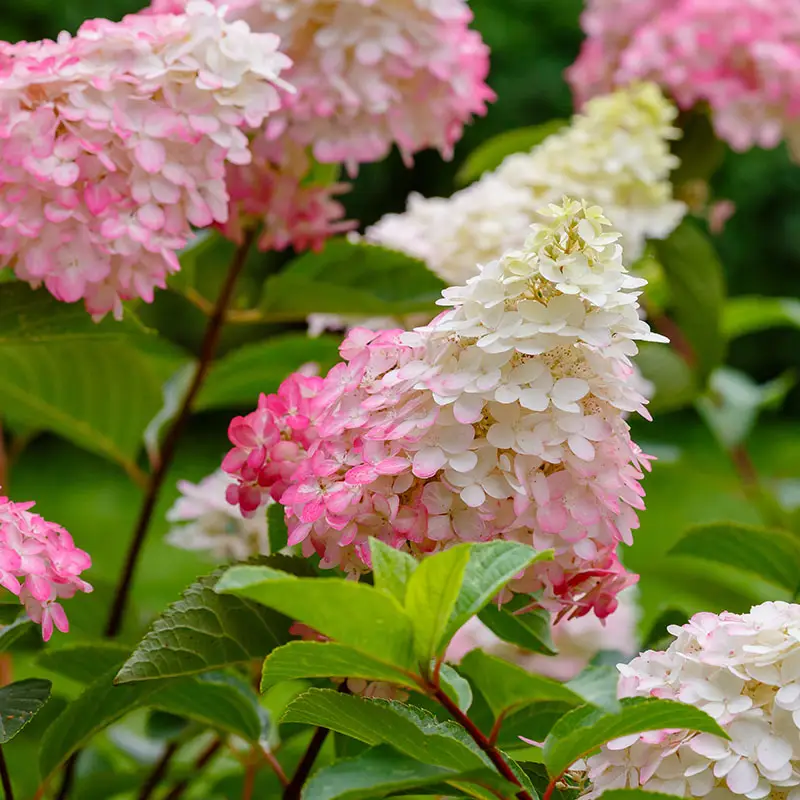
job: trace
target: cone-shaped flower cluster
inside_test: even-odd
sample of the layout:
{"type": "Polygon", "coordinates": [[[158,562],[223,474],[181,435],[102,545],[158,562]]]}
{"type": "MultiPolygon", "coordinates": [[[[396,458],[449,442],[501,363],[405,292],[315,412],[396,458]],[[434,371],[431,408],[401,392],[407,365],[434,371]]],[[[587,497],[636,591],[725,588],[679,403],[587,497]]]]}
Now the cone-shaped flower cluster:
{"type": "Polygon", "coordinates": [[[192,226],[202,227],[228,219],[225,163],[249,163],[248,140],[240,128],[260,125],[280,105],[279,87],[286,92],[291,88],[278,77],[291,63],[278,49],[279,40],[273,33],[254,34],[244,22],[228,23],[210,2],[192,0],[183,15],[131,15],[118,24],[99,19],[85,23],[74,38],[64,33],[55,41],[0,46],[0,266],[12,265],[18,277],[35,285],[43,282],[52,294],[68,303],[83,298],[89,311],[100,316],[110,311],[121,314],[121,300],[138,297],[151,301],[154,287],[163,287],[167,274],[179,269],[175,253],[189,241],[192,226]]]}
{"type": "Polygon", "coordinates": [[[405,213],[388,215],[366,231],[366,239],[419,257],[447,282],[461,282],[474,275],[475,265],[500,257],[505,250],[521,246],[542,205],[559,200],[564,194],[584,198],[601,206],[615,228],[622,233],[622,244],[630,262],[641,256],[647,238],[666,238],[681,220],[687,208],[673,199],[669,175],[678,162],[669,150],[669,142],[680,134],[672,124],[678,112],[654,84],[643,84],[591,101],[569,126],[552,135],[528,153],[512,154],[493,172],[449,198],[425,198],[412,194],[405,213]]]}
{"type": "Polygon", "coordinates": [[[631,787],[686,797],[732,798],[738,795],[753,800],[769,797],[794,799],[800,796],[800,605],[770,601],[753,608],[748,614],[697,614],[685,625],[668,629],[676,638],[666,651],[648,651],[620,668],[620,696],[653,696],[692,704],[712,716],[730,736],[729,742],[713,735],[671,730],[636,734],[610,742],[588,761],[588,775],[592,783],[592,797],[610,789],[631,787]]]}
{"type": "Polygon", "coordinates": [[[232,476],[218,470],[196,484],[184,480],[177,483],[181,494],[167,513],[167,520],[174,524],[167,535],[167,542],[181,549],[206,552],[218,561],[225,560],[241,561],[260,554],[270,554],[266,513],[244,518],[239,509],[226,501],[226,490],[233,481],[232,476]]]}
{"type": "Polygon", "coordinates": [[[786,137],[796,151],[800,136],[800,28],[796,23],[798,8],[795,0],[641,0],[589,0],[581,22],[588,37],[576,62],[567,74],[579,102],[635,80],[655,80],[684,108],[706,103],[710,108],[716,132],[735,149],[743,150],[752,146],[773,147],[786,137]]]}
{"type": "Polygon", "coordinates": [[[659,339],[637,315],[637,290],[645,282],[630,276],[622,266],[622,250],[598,208],[568,200],[548,210],[549,223],[536,229],[523,249],[486,264],[466,285],[445,290],[439,304],[451,307],[427,326],[411,332],[352,330],[342,344],[342,362],[324,378],[290,375],[276,395],[262,396],[256,412],[233,420],[228,431],[233,445],[222,466],[241,481],[227,491],[229,499],[251,514],[269,494],[286,507],[290,544],[302,543],[305,554],[319,553],[323,564],[356,572],[368,569],[370,535],[420,556],[458,542],[508,538],[555,551],[554,561],[537,564],[511,587],[518,592],[537,593],[540,604],[563,613],[609,615],[616,606],[616,593],[634,580],[618,563],[617,544],[630,541],[643,501],[640,480],[649,461],[631,440],[624,413],[646,413],[641,396],[628,384],[636,339],[659,339]]]}
{"type": "Polygon", "coordinates": [[[16,503],[0,496],[0,585],[19,597],[31,619],[42,626],[43,640],[49,640],[55,628],[66,633],[69,628],[67,617],[59,601],[71,598],[78,591],[91,592],[93,587],[80,578],[80,573],[92,566],[89,555],[75,546],[72,538],[66,530],[29,511],[36,504],[32,502],[16,503]]]}

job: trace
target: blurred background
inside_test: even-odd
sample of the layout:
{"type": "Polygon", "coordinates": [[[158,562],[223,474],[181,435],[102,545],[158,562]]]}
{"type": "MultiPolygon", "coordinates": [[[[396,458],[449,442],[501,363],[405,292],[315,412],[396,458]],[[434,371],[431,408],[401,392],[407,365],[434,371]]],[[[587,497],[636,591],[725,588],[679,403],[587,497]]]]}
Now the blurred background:
{"type": "MultiPolygon", "coordinates": [[[[453,177],[460,163],[477,145],[500,132],[571,115],[573,102],[562,72],[574,61],[583,37],[578,24],[581,0],[471,0],[476,25],[493,52],[490,84],[499,96],[487,116],[468,128],[452,162],[446,163],[435,153],[422,153],[412,170],[405,169],[398,156],[363,168],[345,201],[350,217],[368,225],[387,212],[401,210],[410,191],[446,196],[454,191],[453,177]]],[[[629,567],[642,573],[643,631],[647,632],[665,611],[681,616],[708,603],[706,582],[693,580],[692,567],[662,556],[690,525],[724,519],[753,524],[760,520],[730,459],[692,409],[657,415],[655,423],[635,423],[637,441],[660,458],[646,484],[649,500],[638,541],[625,557],[629,567]]],[[[732,200],[737,211],[714,241],[725,267],[729,295],[771,295],[790,298],[800,296],[800,167],[791,163],[783,146],[773,151],[727,152],[723,166],[713,177],[715,196],[732,200]]],[[[91,604],[103,602],[103,588],[116,569],[135,514],[138,490],[105,462],[52,436],[37,436],[14,466],[13,496],[37,498],[41,513],[68,526],[95,559],[94,578],[99,590],[93,598],[73,600],[75,625],[94,626],[91,604]],[[87,607],[83,621],[77,608],[82,601],[87,607]]],[[[796,384],[779,410],[768,411],[746,445],[767,486],[776,491],[789,509],[800,507],[800,393],[796,384]]],[[[144,5],[136,0],[28,0],[24,3],[7,3],[0,19],[0,38],[11,41],[52,37],[62,30],[74,31],[83,20],[97,15],[115,19],[144,5]]],[[[140,622],[175,598],[176,591],[208,567],[196,556],[169,548],[159,538],[166,528],[162,513],[148,545],[147,560],[137,585],[140,622]]],[[[800,365],[800,325],[751,333],[736,340],[726,362],[762,384],[800,365]]],[[[197,480],[215,468],[226,447],[225,431],[230,412],[200,415],[191,441],[182,449],[161,507],[163,512],[175,498],[174,483],[180,477],[197,480]]],[[[173,339],[192,349],[200,334],[187,310],[171,307],[173,339]]],[[[724,579],[716,590],[719,603],[740,611],[741,595],[725,593],[724,579]]],[[[165,292],[155,306],[171,303],[165,292]]],[[[754,600],[762,590],[752,584],[754,600]]]]}

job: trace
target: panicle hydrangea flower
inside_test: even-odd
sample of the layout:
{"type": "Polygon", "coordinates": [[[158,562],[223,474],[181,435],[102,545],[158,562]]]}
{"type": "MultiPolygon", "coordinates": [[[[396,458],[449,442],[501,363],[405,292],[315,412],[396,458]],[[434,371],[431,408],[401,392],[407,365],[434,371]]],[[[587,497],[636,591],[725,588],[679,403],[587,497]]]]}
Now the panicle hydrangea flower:
{"type": "Polygon", "coordinates": [[[636,629],[638,613],[635,587],[629,587],[618,595],[619,606],[611,615],[601,620],[591,614],[573,619],[564,619],[551,625],[551,634],[558,653],[554,656],[545,656],[530,652],[504,641],[497,636],[475,616],[456,633],[447,649],[447,660],[456,664],[471,650],[478,649],[516,664],[530,672],[543,675],[565,682],[577,676],[600,652],[612,650],[629,659],[638,651],[636,629]]]}
{"type": "Polygon", "coordinates": [[[683,203],[673,200],[669,174],[678,162],[669,149],[669,141],[680,134],[672,125],[677,112],[654,84],[641,84],[592,101],[568,125],[528,152],[509,155],[497,169],[449,198],[425,198],[412,194],[405,213],[388,215],[365,232],[367,240],[408,253],[425,261],[432,270],[449,283],[464,281],[475,273],[477,265],[495,259],[508,249],[521,247],[542,205],[559,200],[564,195],[586,198],[602,207],[616,229],[622,233],[622,243],[629,260],[634,261],[643,253],[646,238],[665,238],[678,224],[687,210],[683,203]]]}
{"type": "Polygon", "coordinates": [[[182,15],[130,15],[118,24],[103,20],[86,21],[74,38],[63,32],[56,40],[0,46],[0,266],[12,265],[18,277],[35,285],[42,283],[59,299],[70,303],[82,298],[92,315],[122,314],[121,300],[139,297],[151,302],[154,288],[164,286],[166,276],[180,268],[175,254],[192,237],[191,228],[227,220],[226,162],[242,165],[250,162],[248,139],[240,128],[258,126],[280,106],[279,88],[286,93],[292,88],[278,76],[291,62],[278,51],[279,39],[272,33],[252,33],[244,21],[230,22],[210,2],[192,0],[182,15]]]}
{"type": "MultiPolygon", "coordinates": [[[[495,94],[484,84],[489,68],[488,49],[477,32],[468,28],[472,15],[466,0],[249,0],[228,1],[233,17],[247,21],[254,31],[269,31],[279,35],[284,50],[295,63],[286,75],[298,92],[285,98],[284,110],[270,119],[264,133],[269,140],[284,138],[311,148],[316,159],[324,163],[345,163],[350,167],[384,158],[395,143],[406,159],[423,148],[438,148],[448,157],[464,126],[475,114],[483,114],[495,94]]],[[[150,9],[159,12],[180,12],[183,0],[155,0],[150,9]]]]}
{"type": "Polygon", "coordinates": [[[709,734],[669,730],[630,735],[609,743],[587,761],[588,777],[592,782],[591,797],[605,790],[630,787],[682,796],[723,800],[739,796],[757,800],[768,797],[795,800],[800,796],[800,605],[769,601],[752,608],[748,614],[698,613],[685,625],[669,627],[676,638],[666,651],[647,651],[627,665],[620,665],[619,695],[623,697],[652,696],[680,701],[700,708],[713,717],[730,736],[730,742],[709,734]]]}
{"type": "Polygon", "coordinates": [[[735,149],[744,150],[753,146],[774,147],[785,137],[796,152],[800,139],[800,27],[795,0],[676,0],[667,4],[656,0],[589,0],[581,22],[588,37],[577,61],[567,73],[578,102],[638,79],[655,80],[684,108],[708,104],[717,134],[735,149]]]}
{"type": "Polygon", "coordinates": [[[16,503],[0,496],[0,585],[18,597],[32,620],[41,625],[43,639],[48,642],[55,628],[62,632],[68,632],[69,624],[60,600],[72,598],[77,591],[92,592],[92,586],[80,578],[80,574],[91,566],[90,555],[75,546],[71,536],[66,530],[29,511],[36,504],[32,502],[16,503]]]}
{"type": "Polygon", "coordinates": [[[524,247],[486,265],[464,285],[446,289],[439,304],[450,308],[428,325],[411,332],[352,329],[339,349],[343,359],[325,378],[291,375],[274,395],[262,395],[255,411],[230,423],[229,434],[233,446],[222,466],[239,481],[228,489],[228,499],[250,515],[270,496],[286,506],[290,544],[301,544],[306,555],[318,553],[322,564],[356,573],[369,569],[369,536],[421,556],[463,541],[518,540],[555,552],[554,561],[539,563],[511,585],[514,591],[538,594],[538,603],[561,614],[606,616],[616,609],[616,593],[636,580],[618,563],[617,548],[638,524],[636,510],[644,507],[640,482],[649,460],[631,440],[623,413],[647,414],[644,399],[629,383],[636,339],[661,341],[637,315],[638,290],[645,282],[626,273],[618,240],[598,208],[568,200],[544,212],[550,223],[537,227],[524,247]]]}
{"type": "Polygon", "coordinates": [[[260,250],[282,250],[290,246],[298,251],[321,248],[328,237],[353,229],[356,223],[343,220],[344,206],[335,198],[350,189],[347,183],[315,184],[309,178],[311,163],[306,150],[291,142],[270,141],[262,136],[257,136],[250,147],[254,158],[248,165],[228,165],[227,182],[231,207],[228,222],[220,228],[228,238],[238,241],[243,239],[243,228],[252,224],[260,225],[262,232],[257,243],[260,250]]]}
{"type": "Polygon", "coordinates": [[[247,518],[243,517],[239,509],[226,501],[226,490],[234,479],[222,470],[217,470],[196,484],[184,480],[177,483],[181,494],[167,513],[167,520],[174,524],[167,536],[167,541],[174,546],[182,549],[207,552],[217,561],[227,560],[240,561],[259,554],[270,554],[266,512],[247,518]]]}

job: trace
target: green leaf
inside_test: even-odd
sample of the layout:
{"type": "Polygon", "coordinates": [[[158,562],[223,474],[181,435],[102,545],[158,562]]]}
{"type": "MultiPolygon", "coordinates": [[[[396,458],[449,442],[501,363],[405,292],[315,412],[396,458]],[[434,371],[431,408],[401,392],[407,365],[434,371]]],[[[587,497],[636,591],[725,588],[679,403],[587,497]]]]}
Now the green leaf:
{"type": "Polygon", "coordinates": [[[506,131],[485,141],[470,153],[457,173],[456,182],[463,186],[477,179],[486,172],[492,171],[499,167],[506,157],[514,153],[530,151],[551,135],[556,133],[568,124],[567,120],[555,119],[539,125],[506,131]]]}
{"type": "Polygon", "coordinates": [[[557,651],[553,643],[551,633],[551,620],[549,612],[542,609],[535,610],[518,615],[513,613],[505,607],[499,608],[493,605],[487,605],[479,615],[480,620],[494,633],[504,641],[514,644],[529,651],[549,655],[556,655],[557,651]]]}
{"type": "Polygon", "coordinates": [[[143,433],[143,440],[145,448],[151,463],[158,463],[161,451],[161,439],[162,431],[177,415],[196,375],[197,364],[191,360],[182,364],[164,383],[162,387],[162,406],[148,424],[143,433]]]}
{"type": "Polygon", "coordinates": [[[449,641],[458,629],[472,617],[480,613],[493,597],[517,574],[536,561],[552,559],[552,551],[538,553],[528,546],[517,542],[496,541],[494,542],[473,544],[461,587],[453,612],[445,632],[445,638],[449,641]]]}
{"type": "Polygon", "coordinates": [[[468,681],[459,674],[453,667],[445,663],[440,664],[439,676],[443,690],[456,704],[462,712],[468,711],[473,701],[473,696],[472,689],[468,681]]]}
{"type": "Polygon", "coordinates": [[[545,677],[533,674],[512,663],[478,650],[473,650],[466,655],[461,663],[461,669],[470,679],[483,695],[496,718],[505,715],[515,709],[534,703],[544,701],[560,701],[576,706],[583,704],[583,698],[559,682],[545,677]]]}
{"type": "Polygon", "coordinates": [[[37,659],[37,663],[45,669],[81,683],[90,683],[113,668],[118,668],[130,652],[129,648],[112,642],[99,642],[91,644],[70,645],[56,650],[45,650],[37,659]]]}
{"type": "Polygon", "coordinates": [[[190,243],[180,251],[179,256],[181,267],[180,271],[170,276],[168,283],[168,288],[183,294],[191,293],[196,287],[204,267],[215,266],[221,271],[229,262],[236,248],[236,244],[225,238],[219,231],[206,229],[197,233],[190,243]]]}
{"type": "Polygon", "coordinates": [[[750,296],[741,296],[728,299],[723,310],[723,332],[729,340],[743,335],[776,327],[789,327],[800,328],[800,301],[793,298],[750,296]]]}
{"type": "Polygon", "coordinates": [[[89,684],[80,696],[67,706],[51,725],[43,738],[40,753],[40,767],[43,777],[47,777],[74,752],[79,749],[96,734],[135,709],[152,706],[176,715],[186,716],[211,726],[221,728],[255,742],[261,738],[262,725],[255,696],[250,701],[240,687],[224,676],[187,677],[177,680],[146,681],[133,684],[116,685],[112,682],[118,667],[114,667],[89,684]]]}
{"type": "Polygon", "coordinates": [[[710,379],[708,392],[697,400],[696,408],[723,447],[734,448],[746,439],[753,429],[761,410],[779,407],[797,381],[792,370],[767,383],[759,386],[749,375],[727,367],[720,367],[713,372],[710,379]]]}
{"type": "Polygon", "coordinates": [[[252,742],[257,742],[261,739],[263,726],[262,718],[259,713],[257,696],[248,687],[219,673],[210,673],[196,677],[172,681],[149,698],[149,704],[174,715],[188,717],[215,728],[220,728],[252,742]]]}
{"type": "Polygon", "coordinates": [[[451,722],[441,722],[424,710],[395,702],[362,698],[327,689],[311,689],[293,701],[284,714],[282,721],[321,726],[374,746],[383,743],[390,744],[401,752],[430,764],[461,770],[468,770],[490,765],[488,760],[459,726],[451,722]]]}
{"type": "MultiPolygon", "coordinates": [[[[116,683],[150,680],[197,673],[263,658],[266,653],[288,640],[291,621],[257,603],[231,595],[219,595],[213,590],[223,569],[199,580],[186,589],[180,600],[168,607],[156,621],[116,676],[116,683]]],[[[271,557],[270,562],[282,563],[271,557]]]]}
{"type": "Polygon", "coordinates": [[[143,335],[149,332],[130,310],[126,310],[123,320],[119,321],[107,316],[99,323],[94,322],[82,303],[66,303],[58,300],[44,289],[33,290],[25,282],[0,284],[0,348],[9,345],[28,345],[46,343],[56,344],[70,340],[82,340],[104,338],[123,338],[133,335],[143,335]]]}
{"type": "Polygon", "coordinates": [[[609,741],[629,734],[672,728],[709,733],[727,739],[728,735],[710,716],[695,707],[675,701],[652,698],[626,698],[621,701],[622,709],[618,714],[611,714],[591,706],[583,706],[568,713],[557,722],[545,740],[543,749],[544,761],[551,777],[559,776],[573,763],[609,741]]]}
{"type": "Polygon", "coordinates": [[[678,410],[691,404],[698,393],[696,381],[691,369],[681,356],[673,349],[662,344],[644,342],[639,344],[639,354],[635,357],[635,362],[646,379],[653,383],[655,391],[648,408],[655,414],[678,410]]]}
{"type": "Polygon", "coordinates": [[[0,346],[0,414],[10,414],[15,420],[54,432],[80,446],[120,463],[129,471],[136,471],[135,459],[140,448],[143,432],[160,407],[162,378],[160,365],[141,350],[126,341],[82,339],[33,346],[12,344],[0,346]]]}
{"type": "Polygon", "coordinates": [[[288,529],[285,517],[285,509],[280,503],[271,503],[266,510],[267,517],[269,548],[271,554],[277,554],[287,547],[288,543],[288,529]]]}
{"type": "Polygon", "coordinates": [[[411,675],[395,668],[379,660],[368,657],[352,647],[333,642],[293,641],[272,651],[264,661],[261,687],[262,691],[283,681],[304,678],[324,678],[335,677],[382,681],[413,688],[418,686],[411,675]]]}
{"type": "MultiPolygon", "coordinates": [[[[28,635],[32,628],[38,627],[30,618],[23,614],[11,623],[0,628],[0,652],[7,652],[12,650],[14,646],[19,640],[28,635]]],[[[16,610],[19,611],[19,606],[16,610]]]]}
{"type": "Polygon", "coordinates": [[[369,542],[375,587],[394,595],[401,604],[405,604],[407,583],[417,568],[418,562],[409,554],[388,545],[374,537],[370,537],[369,542]]]}
{"type": "Polygon", "coordinates": [[[93,736],[135,708],[144,705],[149,695],[155,693],[163,684],[154,682],[127,686],[114,686],[113,681],[116,667],[90,683],[77,699],[70,703],[48,728],[42,740],[40,752],[40,768],[43,778],[47,777],[76,750],[93,736]]]}
{"type": "Polygon", "coordinates": [[[800,542],[797,537],[782,531],[729,522],[722,522],[693,527],[670,549],[669,556],[688,556],[730,566],[755,575],[793,592],[800,584],[800,542]]]}
{"type": "Polygon", "coordinates": [[[503,779],[497,774],[487,770],[461,772],[425,763],[409,757],[386,745],[379,745],[368,750],[351,759],[341,760],[316,772],[304,787],[303,800],[366,800],[385,797],[390,794],[430,787],[452,782],[474,783],[490,787],[509,796],[515,795],[519,788],[503,779]]]}
{"type": "Polygon", "coordinates": [[[726,291],[722,266],[710,240],[692,221],[686,219],[666,240],[655,240],[651,243],[657,257],[664,269],[670,288],[673,319],[691,347],[696,360],[696,367],[701,384],[725,356],[726,344],[721,327],[721,317],[726,291]]]}
{"type": "Polygon", "coordinates": [[[400,753],[385,744],[370,749],[352,759],[341,760],[318,771],[308,782],[303,791],[303,800],[366,800],[384,797],[388,794],[406,789],[414,789],[437,784],[448,778],[459,774],[455,771],[433,765],[423,763],[400,753]]]}
{"type": "Polygon", "coordinates": [[[216,588],[216,592],[229,593],[250,599],[275,609],[315,629],[324,635],[383,661],[401,667],[410,667],[413,662],[413,636],[411,620],[394,597],[365,584],[334,578],[298,578],[293,575],[266,567],[248,566],[234,566],[223,575],[216,588]]]}
{"type": "Polygon", "coordinates": [[[309,362],[317,363],[323,375],[339,360],[338,338],[326,336],[311,338],[305,334],[285,334],[265,341],[246,345],[231,352],[213,365],[195,404],[196,410],[242,406],[254,407],[261,392],[268,393],[276,392],[280,385],[287,376],[309,362]]]}
{"type": "Polygon", "coordinates": [[[566,683],[566,687],[581,697],[584,701],[613,713],[619,711],[620,703],[616,693],[619,679],[619,673],[615,666],[608,665],[601,666],[589,666],[574,678],[566,683]]]}
{"type": "Polygon", "coordinates": [[[406,612],[413,622],[415,654],[425,670],[432,660],[442,653],[448,642],[444,637],[460,591],[471,549],[471,544],[461,544],[423,560],[408,580],[405,603],[406,612]]]}
{"type": "Polygon", "coordinates": [[[49,698],[52,684],[46,680],[31,678],[15,682],[0,688],[0,744],[4,744],[14,738],[22,729],[39,711],[49,698]]]}
{"type": "Polygon", "coordinates": [[[271,277],[266,281],[260,307],[269,321],[305,321],[310,313],[327,313],[347,315],[398,316],[419,312],[436,313],[435,303],[444,287],[440,279],[428,270],[424,263],[405,254],[363,242],[352,242],[345,239],[331,239],[320,253],[309,252],[291,262],[280,274],[271,277]]]}

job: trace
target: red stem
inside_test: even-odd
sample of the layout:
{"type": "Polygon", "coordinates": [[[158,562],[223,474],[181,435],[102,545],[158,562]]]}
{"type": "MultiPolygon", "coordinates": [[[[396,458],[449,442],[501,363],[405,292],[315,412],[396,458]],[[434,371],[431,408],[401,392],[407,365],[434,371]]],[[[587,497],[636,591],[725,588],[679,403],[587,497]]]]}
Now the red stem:
{"type": "Polygon", "coordinates": [[[521,789],[516,795],[517,800],[532,800],[530,794],[522,788],[520,782],[496,747],[486,737],[475,724],[452,700],[440,687],[430,687],[433,691],[433,696],[467,732],[475,742],[486,754],[503,777],[521,789]]]}

